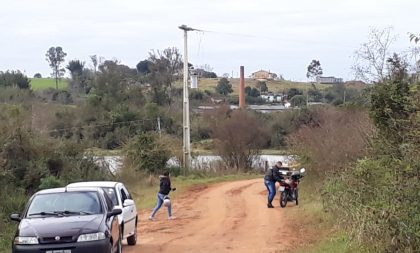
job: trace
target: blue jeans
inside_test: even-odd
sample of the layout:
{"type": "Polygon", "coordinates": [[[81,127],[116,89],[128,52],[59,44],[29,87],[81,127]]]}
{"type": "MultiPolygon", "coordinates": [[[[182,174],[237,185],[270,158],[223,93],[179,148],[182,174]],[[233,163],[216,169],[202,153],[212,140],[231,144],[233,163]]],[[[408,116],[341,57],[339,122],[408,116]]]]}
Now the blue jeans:
{"type": "Polygon", "coordinates": [[[267,188],[269,194],[268,195],[268,203],[272,203],[273,200],[276,194],[276,192],[275,181],[273,181],[265,180],[265,185],[267,188]]]}
{"type": "MultiPolygon", "coordinates": [[[[163,203],[164,199],[164,198],[166,195],[159,193],[157,195],[157,204],[155,208],[154,208],[152,213],[151,216],[153,219],[156,213],[161,207],[163,203]]],[[[169,205],[168,208],[168,216],[170,217],[172,216],[172,212],[171,205],[169,205]]]]}

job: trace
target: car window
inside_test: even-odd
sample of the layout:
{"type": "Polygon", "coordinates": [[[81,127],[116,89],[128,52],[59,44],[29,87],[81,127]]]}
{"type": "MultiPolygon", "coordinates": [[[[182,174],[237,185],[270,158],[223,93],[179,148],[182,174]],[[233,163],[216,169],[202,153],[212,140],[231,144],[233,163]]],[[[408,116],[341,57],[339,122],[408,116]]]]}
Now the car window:
{"type": "Polygon", "coordinates": [[[110,212],[112,211],[115,205],[109,196],[105,193],[104,196],[106,203],[107,207],[107,211],[110,212]]]}
{"type": "Polygon", "coordinates": [[[125,186],[123,186],[122,190],[123,188],[125,192],[128,199],[133,199],[132,196],[125,186]]]}
{"type": "Polygon", "coordinates": [[[127,195],[123,188],[122,187],[120,191],[121,193],[122,202],[124,203],[125,200],[128,199],[127,195]]]}
{"type": "Polygon", "coordinates": [[[65,211],[82,213],[91,214],[97,214],[102,213],[102,208],[98,196],[97,192],[63,192],[61,193],[55,193],[43,194],[35,196],[32,201],[28,209],[28,215],[44,212],[61,212],[65,211]]]}
{"type": "Polygon", "coordinates": [[[112,187],[103,187],[102,189],[104,190],[105,194],[109,197],[113,204],[113,206],[117,206],[118,205],[118,201],[116,192],[114,188],[112,187]]]}

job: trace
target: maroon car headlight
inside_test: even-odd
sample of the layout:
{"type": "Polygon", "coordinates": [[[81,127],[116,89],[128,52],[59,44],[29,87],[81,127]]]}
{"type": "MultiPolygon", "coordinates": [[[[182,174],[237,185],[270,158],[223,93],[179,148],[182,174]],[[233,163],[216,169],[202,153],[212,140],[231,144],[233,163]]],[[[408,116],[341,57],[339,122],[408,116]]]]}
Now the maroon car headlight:
{"type": "Polygon", "coordinates": [[[79,236],[77,242],[82,242],[95,241],[102,240],[106,238],[105,234],[103,232],[99,232],[97,233],[83,234],[79,236]]]}
{"type": "Polygon", "coordinates": [[[36,237],[29,237],[17,236],[19,237],[15,237],[14,242],[15,245],[34,245],[39,244],[38,238],[36,237]]]}

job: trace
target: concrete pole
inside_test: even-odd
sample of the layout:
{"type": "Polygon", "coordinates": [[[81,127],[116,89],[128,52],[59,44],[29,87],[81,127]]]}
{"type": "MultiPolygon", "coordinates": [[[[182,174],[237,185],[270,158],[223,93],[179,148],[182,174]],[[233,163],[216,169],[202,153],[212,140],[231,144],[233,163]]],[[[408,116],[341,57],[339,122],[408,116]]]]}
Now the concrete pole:
{"type": "Polygon", "coordinates": [[[178,28],[184,31],[184,62],[183,85],[183,165],[186,169],[191,167],[191,160],[190,137],[190,126],[189,107],[189,103],[188,80],[188,59],[187,36],[187,32],[194,30],[186,26],[187,25],[183,25],[178,28]]]}
{"type": "Polygon", "coordinates": [[[239,106],[241,109],[245,108],[245,87],[244,70],[244,66],[240,66],[240,82],[239,99],[239,106]]]}

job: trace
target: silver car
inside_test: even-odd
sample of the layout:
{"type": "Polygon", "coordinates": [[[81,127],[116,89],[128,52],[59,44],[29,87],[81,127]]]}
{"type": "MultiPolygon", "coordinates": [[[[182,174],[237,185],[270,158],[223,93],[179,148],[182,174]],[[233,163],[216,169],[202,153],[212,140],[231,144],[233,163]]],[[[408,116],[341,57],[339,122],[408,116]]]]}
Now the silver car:
{"type": "Polygon", "coordinates": [[[118,220],[119,220],[122,233],[122,238],[127,240],[128,245],[136,245],[137,241],[137,235],[138,215],[135,203],[131,195],[123,183],[119,182],[103,181],[92,181],[90,182],[81,182],[69,184],[67,187],[71,188],[76,187],[98,187],[102,188],[112,201],[116,209],[117,208],[122,209],[122,214],[119,215],[118,220]]]}

